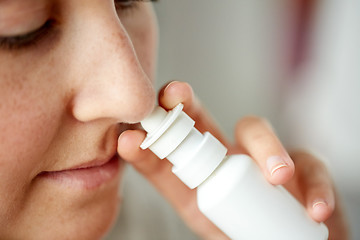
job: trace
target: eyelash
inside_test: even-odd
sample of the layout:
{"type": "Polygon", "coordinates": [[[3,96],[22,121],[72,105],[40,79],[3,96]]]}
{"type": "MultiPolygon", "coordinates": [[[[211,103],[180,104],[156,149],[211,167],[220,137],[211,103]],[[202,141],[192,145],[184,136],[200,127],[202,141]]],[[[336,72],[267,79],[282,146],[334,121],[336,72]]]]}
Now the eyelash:
{"type": "Polygon", "coordinates": [[[23,48],[28,47],[37,43],[38,42],[49,33],[54,26],[56,21],[49,19],[39,28],[38,29],[28,33],[21,35],[10,37],[0,37],[0,48],[3,48],[11,50],[23,48]]]}
{"type": "Polygon", "coordinates": [[[114,0],[115,7],[117,11],[126,11],[136,9],[138,6],[138,1],[136,0],[114,0]]]}
{"type": "MultiPolygon", "coordinates": [[[[37,44],[40,40],[51,32],[55,26],[55,22],[56,21],[49,19],[38,29],[28,33],[21,35],[10,37],[0,37],[0,48],[2,49],[13,50],[25,48],[37,44]]],[[[129,13],[139,7],[139,2],[146,2],[147,0],[116,0],[114,2],[117,12],[129,13]]],[[[148,0],[153,2],[158,0],[148,0]]]]}

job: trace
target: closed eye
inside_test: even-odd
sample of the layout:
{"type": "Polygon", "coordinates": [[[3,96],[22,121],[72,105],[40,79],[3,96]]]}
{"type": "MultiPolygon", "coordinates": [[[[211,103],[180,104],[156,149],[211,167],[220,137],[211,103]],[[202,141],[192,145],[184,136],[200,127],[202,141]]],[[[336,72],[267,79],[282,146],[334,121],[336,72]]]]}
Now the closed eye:
{"type": "MultiPolygon", "coordinates": [[[[42,26],[37,29],[27,33],[20,35],[5,37],[0,37],[0,49],[13,50],[17,49],[21,49],[32,46],[37,43],[50,33],[54,29],[54,25],[56,24],[55,20],[48,19],[42,26]]],[[[136,8],[140,2],[155,2],[158,0],[116,0],[114,1],[117,11],[124,13],[131,10],[136,8]]]]}
{"type": "Polygon", "coordinates": [[[29,46],[39,41],[51,31],[55,22],[54,20],[47,20],[41,27],[28,33],[21,35],[6,37],[0,37],[0,48],[13,49],[24,48],[29,46]]]}
{"type": "Polygon", "coordinates": [[[137,7],[137,4],[140,2],[155,2],[158,0],[115,0],[114,2],[117,10],[126,10],[128,9],[137,7]]]}

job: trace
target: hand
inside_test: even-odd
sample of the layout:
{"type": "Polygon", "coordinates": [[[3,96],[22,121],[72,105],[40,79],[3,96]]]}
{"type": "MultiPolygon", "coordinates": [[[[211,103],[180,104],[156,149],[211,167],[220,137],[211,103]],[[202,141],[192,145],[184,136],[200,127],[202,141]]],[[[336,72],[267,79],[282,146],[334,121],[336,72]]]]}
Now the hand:
{"type": "MultiPolygon", "coordinates": [[[[232,145],[223,135],[214,122],[194,96],[192,89],[187,83],[179,82],[172,82],[161,90],[159,96],[159,105],[169,110],[173,108],[181,101],[184,105],[184,110],[196,123],[195,127],[202,132],[209,131],[229,149],[229,154],[245,153],[251,156],[259,165],[268,181],[273,184],[284,184],[306,206],[311,217],[318,221],[325,221],[330,217],[334,210],[335,203],[333,187],[328,174],[326,170],[320,162],[310,155],[294,153],[295,163],[291,160],[289,155],[273,132],[269,124],[265,121],[256,117],[248,117],[243,119],[237,124],[236,133],[236,144],[232,145]],[[299,168],[294,175],[295,164],[299,168]],[[313,175],[308,169],[316,171],[313,175]],[[314,169],[308,166],[317,166],[314,169]],[[317,202],[321,199],[322,203],[317,202]]],[[[143,151],[139,147],[145,136],[145,132],[141,130],[127,130],[120,135],[118,145],[118,151],[121,157],[129,163],[155,186],[162,195],[170,202],[192,230],[204,239],[229,239],[199,211],[196,202],[196,190],[191,190],[180,181],[171,171],[171,164],[167,161],[161,160],[148,150],[143,151]]]]}
{"type": "Polygon", "coordinates": [[[329,240],[345,240],[349,239],[349,232],[342,208],[329,174],[324,164],[316,157],[303,150],[291,151],[290,155],[296,166],[296,170],[294,176],[288,181],[284,185],[288,190],[290,192],[306,207],[309,214],[313,219],[319,222],[324,222],[327,226],[329,230],[329,240]]]}

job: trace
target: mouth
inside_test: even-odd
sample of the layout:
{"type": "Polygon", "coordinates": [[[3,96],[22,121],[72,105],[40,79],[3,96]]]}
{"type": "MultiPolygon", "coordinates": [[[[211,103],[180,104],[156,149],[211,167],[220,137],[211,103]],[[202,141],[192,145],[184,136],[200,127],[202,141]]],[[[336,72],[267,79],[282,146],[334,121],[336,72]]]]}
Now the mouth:
{"type": "Polygon", "coordinates": [[[76,166],[66,169],[58,171],[46,171],[42,172],[38,175],[39,177],[54,181],[59,184],[65,185],[69,187],[78,188],[89,190],[96,189],[110,181],[118,176],[120,171],[120,161],[118,155],[115,155],[110,158],[105,160],[96,160],[76,166]]]}

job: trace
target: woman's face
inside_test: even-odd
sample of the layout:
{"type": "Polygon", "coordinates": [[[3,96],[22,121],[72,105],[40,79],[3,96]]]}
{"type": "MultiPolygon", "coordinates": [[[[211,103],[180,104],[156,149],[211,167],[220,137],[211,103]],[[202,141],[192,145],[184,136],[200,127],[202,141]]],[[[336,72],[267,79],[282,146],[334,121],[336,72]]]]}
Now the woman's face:
{"type": "Polygon", "coordinates": [[[119,1],[115,3],[109,0],[0,0],[0,183],[0,239],[98,239],[108,230],[116,216],[119,203],[118,188],[123,162],[116,157],[117,138],[120,132],[126,127],[126,123],[134,123],[139,121],[151,111],[154,104],[155,96],[151,81],[154,74],[154,63],[156,47],[156,27],[151,3],[119,1]]]}

